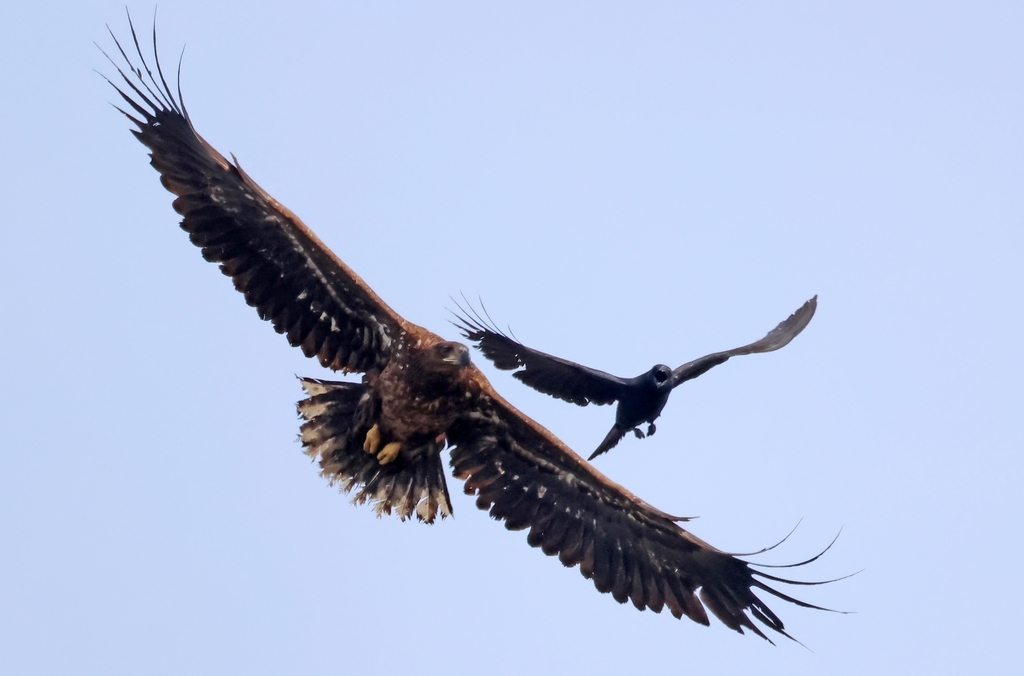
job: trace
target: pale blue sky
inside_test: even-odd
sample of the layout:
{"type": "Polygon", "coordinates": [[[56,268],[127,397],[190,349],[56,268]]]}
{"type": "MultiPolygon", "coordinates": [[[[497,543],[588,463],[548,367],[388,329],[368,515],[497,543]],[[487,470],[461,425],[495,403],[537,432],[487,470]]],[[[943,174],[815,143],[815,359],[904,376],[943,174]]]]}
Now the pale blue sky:
{"type": "MultiPolygon", "coordinates": [[[[6,318],[0,375],[0,662],[9,674],[320,674],[406,672],[464,674],[760,673],[764,674],[1009,673],[1019,661],[1022,488],[1022,292],[1024,288],[1024,9],[1019,3],[323,3],[163,2],[157,20],[165,65],[174,65],[185,44],[181,86],[198,131],[295,212],[402,315],[450,338],[449,295],[482,296],[494,317],[531,345],[625,376],[754,340],[816,293],[820,310],[806,331],[779,353],[735,359],[675,392],[653,440],[628,440],[595,463],[602,471],[667,512],[699,515],[690,530],[722,549],[747,552],[775,542],[803,519],[788,542],[759,561],[787,564],[815,553],[843,529],[834,549],[804,572],[810,578],[861,575],[798,595],[855,614],[838,615],[773,604],[792,632],[814,652],[623,607],[480,512],[452,479],[455,518],[432,527],[376,517],[327,486],[296,444],[296,374],[331,377],[274,333],[186,239],[141,145],[109,104],[116,96],[94,71],[113,72],[92,42],[111,47],[104,25],[128,35],[121,2],[21,3],[5,9],[0,46],[0,190],[5,222],[0,288],[6,318]]],[[[482,364],[498,391],[582,453],[591,451],[610,425],[611,409],[574,407],[537,394],[482,364]]],[[[139,26],[151,28],[152,5],[130,5],[139,26]]]]}

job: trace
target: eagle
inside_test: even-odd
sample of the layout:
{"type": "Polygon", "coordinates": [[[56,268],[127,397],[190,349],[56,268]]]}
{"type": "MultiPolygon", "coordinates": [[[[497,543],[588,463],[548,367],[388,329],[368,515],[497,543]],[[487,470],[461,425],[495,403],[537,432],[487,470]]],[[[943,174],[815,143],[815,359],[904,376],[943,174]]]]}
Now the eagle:
{"type": "Polygon", "coordinates": [[[580,406],[591,404],[604,405],[618,402],[614,425],[587,460],[592,460],[615,446],[631,429],[638,439],[646,437],[639,425],[648,422],[647,437],[656,432],[655,421],[661,414],[674,388],[703,374],[734,356],[771,352],[786,346],[809,324],[816,310],[818,296],[814,296],[761,339],[743,346],[706,355],[686,363],[675,369],[663,364],[657,364],[644,373],[632,378],[620,377],[530,348],[498,329],[483,308],[483,315],[470,306],[468,310],[460,306],[453,324],[500,370],[517,370],[512,376],[538,391],[580,406]]]}
{"type": "MultiPolygon", "coordinates": [[[[298,403],[303,450],[319,464],[321,474],[360,503],[371,502],[379,515],[395,513],[403,520],[414,517],[428,524],[453,513],[440,452],[448,447],[450,468],[479,507],[510,530],[527,530],[527,542],[592,580],[596,588],[621,602],[709,625],[709,612],[740,634],[747,630],[769,641],[764,629],[791,638],[778,615],[757,595],[762,593],[802,607],[819,608],[776,589],[777,584],[824,584],[785,579],[708,544],[679,525],[685,519],[662,512],[599,473],[552,434],[505,401],[471,362],[468,348],[413,324],[394,311],[296,216],[246,174],[233,156],[230,162],[196,132],[181,96],[179,63],[177,92],[169,86],[160,65],[154,25],[151,70],[129,17],[133,47],[131,58],[108,27],[124,65],[105,54],[119,74],[107,79],[124,101],[114,106],[131,121],[133,134],[146,148],[187,234],[206,260],[217,264],[259,316],[306,354],[330,370],[363,375],[357,382],[300,378],[307,397],[298,403]]],[[[806,565],[825,551],[796,565],[806,565]]]]}

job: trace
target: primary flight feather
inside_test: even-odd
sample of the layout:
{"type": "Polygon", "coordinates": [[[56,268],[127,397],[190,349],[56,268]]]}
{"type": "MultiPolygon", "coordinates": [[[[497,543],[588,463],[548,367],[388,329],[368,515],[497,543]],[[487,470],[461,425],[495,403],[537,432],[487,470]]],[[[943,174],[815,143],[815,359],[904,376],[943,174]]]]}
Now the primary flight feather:
{"type": "Polygon", "coordinates": [[[591,578],[599,591],[612,594],[617,601],[660,612],[666,606],[673,615],[708,625],[708,609],[730,628],[767,637],[754,620],[787,637],[782,620],[756,595],[760,591],[801,606],[815,607],[774,589],[768,581],[809,585],[776,577],[704,542],[675,523],[682,520],[654,508],[596,471],[552,434],[504,401],[470,361],[468,348],[408,322],[389,307],[303,223],[196,133],[179,93],[169,88],[157,58],[155,29],[153,39],[155,73],[149,69],[132,26],[133,58],[114,39],[127,66],[116,66],[123,82],[115,85],[139,141],[148,148],[162,184],[176,196],[172,206],[183,218],[181,225],[207,261],[216,262],[259,315],[307,355],[331,370],[364,374],[358,382],[300,378],[307,397],[297,405],[302,418],[301,440],[307,454],[320,462],[321,474],[363,503],[370,501],[378,512],[430,522],[453,512],[439,453],[447,444],[454,476],[465,481],[465,492],[510,530],[528,529],[527,542],[591,578]]]}
{"type": "Polygon", "coordinates": [[[775,351],[787,345],[807,326],[816,311],[817,299],[816,295],[761,339],[743,346],[703,356],[673,369],[663,364],[657,364],[648,371],[633,378],[620,377],[527,347],[498,329],[488,317],[470,308],[457,313],[455,325],[500,370],[516,370],[513,376],[538,391],[581,406],[590,404],[603,405],[618,402],[614,425],[588,459],[592,460],[611,449],[631,430],[639,439],[645,436],[638,426],[648,422],[647,437],[657,431],[654,422],[661,414],[673,389],[735,356],[775,351]]]}

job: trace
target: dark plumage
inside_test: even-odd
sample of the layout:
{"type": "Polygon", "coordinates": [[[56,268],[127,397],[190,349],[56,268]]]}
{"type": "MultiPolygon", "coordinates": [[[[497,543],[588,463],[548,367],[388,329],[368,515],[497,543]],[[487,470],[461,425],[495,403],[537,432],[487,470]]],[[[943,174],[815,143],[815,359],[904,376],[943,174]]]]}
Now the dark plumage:
{"type": "Polygon", "coordinates": [[[605,405],[618,401],[615,423],[597,449],[588,457],[589,461],[614,447],[631,429],[639,439],[646,435],[638,428],[643,422],[648,423],[647,435],[654,435],[656,428],[654,422],[660,415],[673,389],[682,383],[697,377],[734,356],[770,352],[784,347],[808,325],[816,309],[816,295],[761,339],[744,346],[707,355],[674,369],[659,363],[648,371],[633,378],[623,378],[530,348],[497,329],[487,316],[473,310],[460,308],[455,324],[467,339],[476,343],[479,350],[498,368],[504,370],[520,369],[513,376],[542,393],[582,406],[590,404],[605,405]]]}
{"type": "Polygon", "coordinates": [[[396,512],[403,520],[414,516],[429,523],[452,512],[440,452],[448,445],[452,470],[482,509],[511,530],[528,529],[527,542],[579,571],[619,602],[688,617],[701,624],[709,624],[707,609],[736,631],[749,630],[766,638],[760,625],[786,636],[783,622],[754,592],[761,592],[804,607],[812,607],[769,586],[771,581],[798,584],[772,575],[731,554],[716,549],[677,525],[681,520],[653,507],[597,472],[549,432],[516,410],[496,393],[481,372],[470,363],[467,346],[450,342],[398,316],[294,215],[197,134],[180,97],[167,84],[158,61],[150,72],[132,28],[139,69],[118,45],[128,67],[118,67],[123,83],[114,85],[126,105],[136,138],[148,148],[163,185],[176,196],[172,206],[183,218],[181,225],[207,261],[216,262],[259,315],[307,355],[331,370],[363,373],[361,380],[348,382],[301,378],[307,397],[299,403],[301,441],[308,456],[319,460],[322,475],[354,495],[354,502],[374,502],[378,514],[396,512]]]}

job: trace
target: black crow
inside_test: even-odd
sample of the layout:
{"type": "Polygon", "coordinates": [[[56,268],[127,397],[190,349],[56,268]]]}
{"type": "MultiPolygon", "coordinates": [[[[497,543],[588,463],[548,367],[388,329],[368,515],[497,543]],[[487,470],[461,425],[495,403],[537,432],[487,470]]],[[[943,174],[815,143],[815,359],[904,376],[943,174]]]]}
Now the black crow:
{"type": "Polygon", "coordinates": [[[618,401],[615,423],[597,449],[588,457],[589,461],[614,447],[630,429],[639,439],[645,436],[638,426],[648,422],[647,436],[656,432],[655,423],[667,402],[673,388],[704,373],[734,356],[775,351],[785,346],[807,326],[816,311],[817,296],[814,296],[788,318],[759,340],[744,346],[707,355],[674,369],[659,363],[648,371],[633,378],[623,378],[529,348],[497,329],[484,309],[483,315],[469,306],[468,312],[460,306],[455,324],[497,368],[504,370],[522,369],[512,375],[542,393],[582,406],[589,404],[604,405],[618,401]]]}

